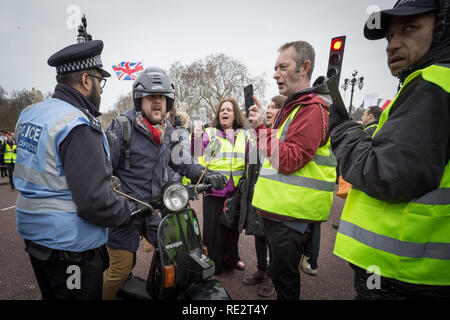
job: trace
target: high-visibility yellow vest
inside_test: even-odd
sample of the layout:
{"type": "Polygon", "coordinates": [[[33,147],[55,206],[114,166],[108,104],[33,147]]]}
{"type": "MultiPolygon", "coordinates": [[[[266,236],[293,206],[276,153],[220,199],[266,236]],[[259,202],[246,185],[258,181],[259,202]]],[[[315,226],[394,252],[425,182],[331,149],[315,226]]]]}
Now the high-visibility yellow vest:
{"type": "Polygon", "coordinates": [[[228,179],[233,178],[234,186],[236,187],[245,170],[245,160],[246,148],[248,140],[248,133],[244,130],[239,129],[234,132],[236,138],[233,146],[226,137],[224,138],[218,135],[215,135],[206,148],[202,157],[202,165],[206,167],[206,166],[211,159],[208,169],[219,172],[225,175],[228,179]],[[220,151],[215,153],[212,158],[211,148],[218,142],[220,145],[220,151]]]}
{"type": "MultiPolygon", "coordinates": [[[[252,205],[263,211],[278,215],[313,221],[327,221],[331,209],[336,178],[336,160],[331,151],[329,138],[326,144],[318,149],[313,159],[303,168],[289,175],[285,175],[277,171],[273,166],[274,159],[269,160],[265,157],[258,181],[255,186],[252,205]]],[[[301,106],[297,106],[283,124],[278,130],[277,137],[280,141],[284,142],[286,138],[289,125],[301,106]]]]}
{"type": "Polygon", "coordinates": [[[7,142],[5,146],[4,161],[6,163],[16,163],[16,153],[14,152],[18,146],[14,145],[11,147],[10,146],[7,142]]]}
{"type": "MultiPolygon", "coordinates": [[[[353,264],[365,269],[378,270],[383,277],[393,278],[407,283],[434,285],[450,285],[450,163],[446,164],[439,188],[407,203],[392,204],[375,199],[360,191],[353,188],[350,192],[343,211],[334,249],[335,254],[353,264]]],[[[388,119],[390,110],[399,96],[403,94],[404,90],[412,80],[420,76],[425,80],[435,84],[450,94],[450,68],[445,66],[434,65],[412,73],[406,80],[403,87],[392,102],[381,115],[378,127],[374,134],[381,130],[384,124],[388,119]]]]}
{"type": "Polygon", "coordinates": [[[370,128],[375,128],[376,131],[376,129],[378,125],[379,124],[374,124],[369,126],[365,128],[364,127],[364,131],[368,130],[370,128]]]}
{"type": "Polygon", "coordinates": [[[185,176],[183,176],[182,179],[182,184],[184,185],[188,185],[192,183],[190,179],[185,176]]]}

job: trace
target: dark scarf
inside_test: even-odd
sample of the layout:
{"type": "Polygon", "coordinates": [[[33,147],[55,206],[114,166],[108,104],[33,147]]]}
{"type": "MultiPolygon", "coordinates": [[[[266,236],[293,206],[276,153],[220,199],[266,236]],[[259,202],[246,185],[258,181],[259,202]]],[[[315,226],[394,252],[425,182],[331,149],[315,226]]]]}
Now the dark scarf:
{"type": "Polygon", "coordinates": [[[100,116],[101,114],[98,109],[94,105],[94,104],[90,101],[76,89],[68,85],[64,84],[56,84],[55,91],[52,97],[62,100],[76,107],[85,113],[87,112],[96,117],[100,116]]]}

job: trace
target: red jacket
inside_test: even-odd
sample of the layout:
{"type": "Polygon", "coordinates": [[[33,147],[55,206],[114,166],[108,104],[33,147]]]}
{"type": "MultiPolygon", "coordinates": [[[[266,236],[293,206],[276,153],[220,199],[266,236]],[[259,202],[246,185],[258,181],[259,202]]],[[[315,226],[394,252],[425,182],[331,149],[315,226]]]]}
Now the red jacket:
{"type": "Polygon", "coordinates": [[[266,128],[263,124],[256,128],[257,139],[258,147],[266,158],[270,158],[279,154],[279,172],[287,175],[296,172],[308,164],[315,155],[319,147],[323,146],[328,141],[328,107],[320,96],[316,94],[308,94],[291,101],[288,100],[286,105],[279,112],[273,128],[266,128]],[[299,104],[301,107],[295,116],[288,129],[286,138],[284,142],[278,141],[274,143],[270,140],[276,139],[277,130],[283,124],[290,114],[299,104]],[[267,136],[267,142],[265,141],[267,136]]]}

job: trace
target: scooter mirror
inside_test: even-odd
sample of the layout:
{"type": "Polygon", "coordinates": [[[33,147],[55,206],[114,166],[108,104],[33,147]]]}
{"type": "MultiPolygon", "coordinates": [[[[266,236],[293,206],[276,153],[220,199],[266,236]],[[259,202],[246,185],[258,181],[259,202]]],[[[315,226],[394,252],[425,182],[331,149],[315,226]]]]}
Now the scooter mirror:
{"type": "Polygon", "coordinates": [[[218,139],[213,139],[215,140],[212,140],[205,150],[204,153],[205,154],[207,158],[212,158],[220,152],[222,146],[222,142],[218,139]]]}

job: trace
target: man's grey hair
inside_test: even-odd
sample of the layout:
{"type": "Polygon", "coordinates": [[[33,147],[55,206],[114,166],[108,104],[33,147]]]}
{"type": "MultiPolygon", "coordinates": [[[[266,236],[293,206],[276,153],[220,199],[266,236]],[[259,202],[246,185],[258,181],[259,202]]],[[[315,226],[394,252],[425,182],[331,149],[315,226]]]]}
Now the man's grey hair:
{"type": "Polygon", "coordinates": [[[296,63],[296,72],[300,72],[302,65],[308,60],[310,61],[311,65],[310,69],[307,75],[308,79],[311,80],[312,74],[314,69],[315,61],[315,53],[314,49],[308,42],[304,41],[295,41],[293,42],[289,42],[280,47],[278,51],[281,52],[287,49],[292,46],[295,50],[294,59],[296,63]]]}

